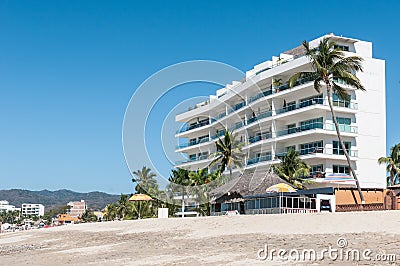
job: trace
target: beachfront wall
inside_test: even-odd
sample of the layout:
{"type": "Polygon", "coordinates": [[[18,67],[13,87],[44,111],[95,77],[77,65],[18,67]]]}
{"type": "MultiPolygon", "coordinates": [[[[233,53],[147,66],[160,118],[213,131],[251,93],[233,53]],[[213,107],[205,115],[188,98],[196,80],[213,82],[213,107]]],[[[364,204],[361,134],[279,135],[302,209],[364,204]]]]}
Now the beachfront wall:
{"type": "Polygon", "coordinates": [[[359,194],[357,189],[353,188],[343,188],[335,190],[336,206],[336,210],[339,212],[364,210],[380,210],[389,209],[385,205],[385,199],[386,189],[361,189],[365,200],[365,205],[364,203],[361,209],[361,202],[359,194]]]}

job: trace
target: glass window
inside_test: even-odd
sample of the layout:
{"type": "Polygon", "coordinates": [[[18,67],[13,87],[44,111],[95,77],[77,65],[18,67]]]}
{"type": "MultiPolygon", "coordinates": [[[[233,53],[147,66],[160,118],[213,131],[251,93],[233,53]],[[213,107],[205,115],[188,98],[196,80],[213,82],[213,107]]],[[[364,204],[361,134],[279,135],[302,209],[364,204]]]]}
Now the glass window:
{"type": "Polygon", "coordinates": [[[300,108],[306,107],[309,106],[316,104],[322,104],[323,102],[323,95],[321,94],[319,95],[318,95],[306,98],[300,100],[300,108]]]}
{"type": "Polygon", "coordinates": [[[287,125],[288,133],[289,134],[295,133],[296,131],[296,124],[289,124],[291,125],[287,125]]]}
{"type": "Polygon", "coordinates": [[[333,94],[332,97],[332,102],[334,106],[343,107],[349,108],[350,106],[350,101],[348,100],[344,100],[340,99],[338,95],[337,94],[333,94]]]}
{"type": "Polygon", "coordinates": [[[333,173],[337,173],[350,174],[349,167],[345,165],[333,165],[333,173]]]}
{"type": "Polygon", "coordinates": [[[307,130],[318,128],[323,128],[323,118],[321,117],[319,118],[313,119],[305,121],[302,121],[300,124],[300,128],[302,131],[307,130]]]}
{"type": "Polygon", "coordinates": [[[295,150],[296,150],[296,146],[294,145],[290,146],[289,146],[285,148],[285,149],[287,153],[290,149],[295,150]]]}
{"type": "Polygon", "coordinates": [[[351,132],[351,118],[349,118],[337,117],[337,121],[339,125],[339,130],[343,132],[351,132]]]}
{"type": "Polygon", "coordinates": [[[312,165],[311,167],[310,174],[312,175],[317,174],[323,172],[324,166],[323,168],[323,164],[318,164],[320,165],[312,165]]]}
{"type": "Polygon", "coordinates": [[[319,153],[323,151],[323,142],[322,140],[320,141],[314,142],[302,144],[300,144],[300,155],[304,155],[314,153],[319,153]]]}
{"type": "MultiPolygon", "coordinates": [[[[344,153],[339,141],[333,141],[333,154],[338,155],[344,155],[344,153]]],[[[350,151],[351,147],[351,142],[344,142],[345,147],[348,153],[350,151]]]]}

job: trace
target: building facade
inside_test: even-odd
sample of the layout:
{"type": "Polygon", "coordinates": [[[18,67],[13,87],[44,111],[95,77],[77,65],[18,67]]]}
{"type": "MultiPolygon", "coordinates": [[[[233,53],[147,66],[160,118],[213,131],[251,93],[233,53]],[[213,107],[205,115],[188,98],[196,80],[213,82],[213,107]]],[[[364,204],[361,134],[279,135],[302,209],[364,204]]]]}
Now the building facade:
{"type": "MultiPolygon", "coordinates": [[[[176,163],[176,167],[194,170],[207,167],[211,161],[209,155],[215,152],[215,142],[227,129],[237,133],[238,139],[244,143],[243,151],[245,155],[244,162],[246,168],[268,169],[273,164],[279,163],[279,158],[290,149],[294,149],[300,153],[302,159],[312,167],[311,172],[341,173],[345,175],[349,173],[346,159],[339,144],[328,103],[326,92],[323,86],[320,93],[316,92],[310,79],[299,79],[292,88],[288,87],[288,80],[294,73],[312,71],[311,65],[303,47],[299,46],[256,66],[251,70],[246,72],[246,77],[239,82],[234,82],[219,90],[206,101],[197,105],[191,110],[176,116],[176,121],[184,124],[176,135],[179,145],[175,151],[183,154],[185,159],[176,163]]],[[[372,57],[372,43],[364,41],[329,34],[309,42],[311,47],[317,46],[322,38],[328,37],[348,56],[356,55],[363,58],[363,72],[358,72],[357,76],[365,88],[365,92],[353,89],[340,81],[336,81],[348,89],[350,97],[349,101],[340,100],[336,95],[332,95],[333,103],[342,136],[351,158],[351,163],[360,181],[361,187],[378,188],[385,188],[385,166],[378,166],[377,159],[386,154],[386,114],[385,91],[385,61],[372,57]]]]}
{"type": "Polygon", "coordinates": [[[21,211],[21,209],[20,208],[16,208],[14,205],[10,205],[8,201],[4,200],[1,200],[0,203],[0,212],[6,211],[4,212],[13,211],[21,211]]]}
{"type": "Polygon", "coordinates": [[[44,214],[44,205],[40,204],[29,204],[25,203],[23,204],[22,205],[21,212],[22,216],[43,216],[44,214]]]}
{"type": "Polygon", "coordinates": [[[70,202],[66,205],[70,207],[69,208],[68,214],[72,217],[74,218],[79,217],[87,210],[87,205],[85,201],[83,200],[80,201],[70,202]]]}

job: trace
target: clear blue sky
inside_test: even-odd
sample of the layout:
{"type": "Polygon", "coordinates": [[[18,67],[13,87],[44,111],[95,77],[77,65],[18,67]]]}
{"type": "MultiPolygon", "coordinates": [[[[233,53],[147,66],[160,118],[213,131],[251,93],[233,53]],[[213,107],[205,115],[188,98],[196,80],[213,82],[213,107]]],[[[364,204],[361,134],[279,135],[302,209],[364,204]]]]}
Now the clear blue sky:
{"type": "MultiPolygon", "coordinates": [[[[144,80],[157,71],[169,65],[188,60],[199,59],[215,60],[229,64],[244,71],[280,52],[298,45],[304,40],[309,40],[330,32],[373,42],[374,56],[386,60],[387,111],[387,147],[400,142],[400,126],[397,116],[400,82],[399,71],[400,54],[399,15],[400,5],[398,1],[282,1],[137,1],[2,1],[0,3],[0,137],[0,189],[19,188],[53,190],[63,188],[79,191],[99,190],[117,194],[132,192],[133,187],[130,174],[124,160],[121,141],[122,122],[126,106],[135,90],[144,80]]],[[[206,95],[214,91],[218,86],[189,84],[169,93],[160,100],[158,113],[148,126],[158,135],[166,114],[180,101],[196,95],[206,95]]],[[[160,168],[166,170],[172,167],[160,154],[160,168]]],[[[149,149],[157,152],[159,143],[155,142],[149,149]]],[[[136,164],[141,165],[140,154],[136,164]]]]}

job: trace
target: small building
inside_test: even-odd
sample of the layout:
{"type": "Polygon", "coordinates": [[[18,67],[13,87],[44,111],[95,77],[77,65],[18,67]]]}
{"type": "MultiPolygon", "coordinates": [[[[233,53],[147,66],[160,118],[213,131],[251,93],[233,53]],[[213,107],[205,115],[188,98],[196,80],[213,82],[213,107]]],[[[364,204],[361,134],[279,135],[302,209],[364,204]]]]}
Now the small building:
{"type": "Polygon", "coordinates": [[[44,205],[40,204],[38,204],[24,203],[23,205],[22,203],[21,214],[23,216],[43,216],[44,214],[44,209],[45,209],[44,205]]]}
{"type": "Polygon", "coordinates": [[[87,205],[85,201],[83,200],[79,201],[72,201],[66,204],[69,206],[69,209],[68,214],[72,217],[80,218],[86,211],[87,209],[87,205]]]}
{"type": "Polygon", "coordinates": [[[58,217],[58,224],[61,225],[68,224],[72,224],[76,223],[79,219],[78,217],[71,217],[71,215],[67,213],[68,214],[59,214],[58,217]]]}
{"type": "Polygon", "coordinates": [[[262,214],[285,213],[305,213],[318,212],[322,209],[328,210],[334,212],[336,204],[333,188],[324,188],[304,190],[299,190],[295,192],[271,193],[266,192],[267,188],[280,183],[289,184],[272,172],[259,172],[246,172],[242,175],[227,182],[223,185],[213,190],[210,194],[213,196],[211,204],[211,215],[221,215],[233,213],[242,214],[262,214]]]}

